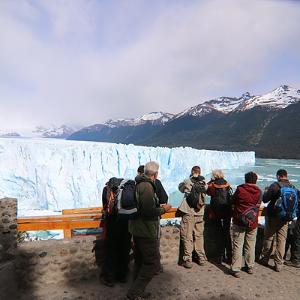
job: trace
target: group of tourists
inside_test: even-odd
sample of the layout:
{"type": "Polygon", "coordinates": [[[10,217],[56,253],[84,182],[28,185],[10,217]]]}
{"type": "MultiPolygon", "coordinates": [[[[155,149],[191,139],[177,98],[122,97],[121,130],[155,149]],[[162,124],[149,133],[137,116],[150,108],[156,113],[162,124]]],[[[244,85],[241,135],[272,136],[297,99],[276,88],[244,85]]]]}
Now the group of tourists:
{"type": "MultiPolygon", "coordinates": [[[[276,175],[277,181],[263,191],[257,186],[258,175],[253,172],[245,173],[245,182],[237,187],[235,193],[224,177],[222,170],[214,170],[210,181],[206,183],[199,166],[194,166],[189,177],[178,185],[179,191],[183,193],[183,199],[177,211],[181,218],[180,229],[180,239],[179,264],[188,269],[192,268],[194,263],[202,266],[206,264],[207,260],[204,248],[204,229],[205,221],[204,214],[208,215],[208,220],[215,223],[219,229],[218,235],[208,238],[222,238],[222,245],[217,256],[214,261],[220,264],[224,262],[230,266],[229,273],[238,279],[242,268],[249,274],[254,274],[256,236],[257,236],[259,212],[261,206],[261,202],[268,203],[265,219],[264,236],[263,246],[259,262],[267,267],[271,256],[274,260],[274,270],[279,273],[284,265],[300,268],[300,219],[298,205],[300,193],[289,181],[287,171],[282,169],[278,170],[276,175]],[[285,262],[286,241],[290,222],[294,222],[291,244],[291,259],[285,262]],[[210,196],[210,205],[206,205],[205,197],[210,196]],[[243,255],[245,264],[243,268],[243,255]]],[[[161,182],[157,179],[159,168],[158,163],[152,161],[143,166],[138,167],[136,180],[126,180],[113,177],[107,183],[102,193],[103,211],[103,223],[104,258],[101,271],[101,279],[104,284],[111,287],[117,282],[126,282],[129,269],[129,264],[132,248],[134,261],[133,281],[126,296],[129,300],[146,299],[151,295],[145,292],[146,287],[153,277],[163,271],[160,261],[160,238],[161,234],[160,219],[162,215],[169,211],[172,207],[168,203],[168,196],[161,182]]]]}

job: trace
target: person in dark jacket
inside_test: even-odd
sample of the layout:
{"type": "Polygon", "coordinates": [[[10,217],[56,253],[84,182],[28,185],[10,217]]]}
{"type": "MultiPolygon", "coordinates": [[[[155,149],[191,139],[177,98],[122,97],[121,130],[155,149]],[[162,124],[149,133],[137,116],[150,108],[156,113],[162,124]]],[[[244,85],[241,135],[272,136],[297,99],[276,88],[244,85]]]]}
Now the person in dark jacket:
{"type": "Polygon", "coordinates": [[[242,265],[242,261],[243,249],[244,249],[246,269],[249,274],[253,274],[253,270],[255,258],[255,249],[258,221],[258,213],[261,201],[262,192],[256,184],[258,176],[254,172],[245,173],[245,183],[238,186],[233,196],[233,226],[232,230],[233,242],[233,253],[231,269],[231,274],[236,277],[240,277],[240,272],[242,265]]]}
{"type": "Polygon", "coordinates": [[[211,214],[211,218],[216,224],[219,229],[220,227],[220,234],[214,237],[218,239],[221,235],[222,241],[222,246],[220,249],[220,253],[217,259],[217,263],[222,263],[223,260],[231,265],[232,257],[232,245],[230,227],[231,229],[231,188],[229,183],[225,180],[223,170],[212,170],[212,179],[208,182],[207,195],[211,196],[210,207],[211,214]]]}
{"type": "MultiPolygon", "coordinates": [[[[154,184],[155,182],[155,186],[156,190],[155,192],[157,197],[159,201],[158,201],[160,205],[167,204],[168,202],[168,196],[160,180],[156,178],[154,184]]],[[[137,175],[139,176],[143,176],[144,174],[144,165],[140,165],[137,170],[137,175]]],[[[161,230],[160,230],[158,242],[157,247],[158,245],[158,253],[160,250],[160,246],[161,230]]],[[[158,273],[164,272],[163,271],[163,267],[160,261],[160,265],[158,273]]],[[[139,178],[138,176],[137,178],[139,178]]]]}
{"type": "Polygon", "coordinates": [[[122,283],[126,282],[129,269],[128,267],[130,259],[131,239],[131,235],[128,229],[128,221],[118,218],[117,213],[114,208],[114,200],[120,183],[122,179],[120,179],[113,177],[109,181],[104,188],[102,194],[102,199],[104,222],[104,235],[103,233],[105,256],[100,277],[103,284],[109,287],[113,287],[116,281],[122,283]]]}
{"type": "Polygon", "coordinates": [[[300,268],[300,213],[298,213],[297,220],[293,229],[293,238],[291,250],[291,256],[290,260],[285,262],[285,265],[297,268],[300,268]]]}
{"type": "MultiPolygon", "coordinates": [[[[156,179],[155,182],[156,190],[156,194],[159,200],[159,204],[167,204],[168,202],[168,196],[160,180],[158,179],[156,179]]],[[[140,176],[142,176],[144,173],[144,165],[140,165],[137,170],[137,174],[140,176]]]]}
{"type": "Polygon", "coordinates": [[[136,300],[150,297],[149,294],[145,293],[145,289],[158,270],[160,257],[157,244],[159,240],[158,238],[160,230],[160,216],[169,210],[172,207],[168,204],[159,205],[156,193],[155,179],[157,178],[159,166],[157,163],[152,161],[145,165],[145,174],[136,178],[136,190],[138,214],[138,218],[134,220],[129,220],[129,230],[133,237],[134,245],[134,252],[136,268],[133,282],[127,293],[127,298],[131,300],[136,300]]]}
{"type": "Polygon", "coordinates": [[[293,187],[288,179],[288,175],[286,170],[281,169],[276,172],[277,182],[273,183],[270,187],[266,188],[263,197],[263,203],[269,203],[267,209],[267,214],[265,218],[265,222],[264,239],[262,253],[262,257],[260,261],[262,265],[268,266],[268,262],[273,248],[273,241],[275,241],[274,264],[275,262],[274,271],[280,272],[284,261],[285,247],[286,240],[287,236],[288,226],[288,221],[281,221],[275,209],[275,205],[276,201],[280,198],[281,192],[281,187],[293,187]]]}

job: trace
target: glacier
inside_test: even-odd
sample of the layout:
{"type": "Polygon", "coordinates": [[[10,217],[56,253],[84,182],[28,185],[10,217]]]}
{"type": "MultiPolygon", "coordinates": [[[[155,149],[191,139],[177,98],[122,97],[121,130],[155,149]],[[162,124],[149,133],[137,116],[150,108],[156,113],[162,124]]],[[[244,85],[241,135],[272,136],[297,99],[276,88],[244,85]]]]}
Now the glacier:
{"type": "Polygon", "coordinates": [[[108,179],[113,176],[127,178],[134,178],[139,165],[155,159],[160,165],[159,176],[162,182],[170,196],[170,202],[174,204],[175,198],[179,196],[177,190],[178,183],[188,176],[192,165],[200,165],[203,175],[209,176],[211,170],[216,168],[227,169],[233,169],[243,166],[255,166],[255,152],[229,152],[205,150],[198,150],[187,147],[170,148],[160,147],[150,147],[108,143],[72,141],[50,139],[0,138],[0,197],[14,197],[18,199],[19,216],[25,211],[32,210],[61,211],[61,209],[96,206],[101,206],[101,192],[108,179]]]}

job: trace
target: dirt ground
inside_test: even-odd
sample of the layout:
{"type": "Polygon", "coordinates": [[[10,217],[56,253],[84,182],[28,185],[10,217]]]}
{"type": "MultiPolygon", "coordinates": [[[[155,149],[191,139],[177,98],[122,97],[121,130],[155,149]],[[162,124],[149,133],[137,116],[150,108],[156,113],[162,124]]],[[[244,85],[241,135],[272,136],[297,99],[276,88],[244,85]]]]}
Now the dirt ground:
{"type": "MultiPolygon", "coordinates": [[[[207,262],[207,265],[201,267],[195,264],[192,269],[188,270],[173,264],[168,264],[164,266],[164,272],[156,276],[146,289],[153,294],[150,299],[163,300],[161,299],[171,300],[192,299],[190,300],[227,299],[235,300],[244,299],[271,299],[300,300],[300,269],[288,267],[284,267],[282,271],[278,273],[269,268],[257,264],[255,268],[255,274],[251,275],[243,272],[241,278],[235,278],[227,274],[228,266],[224,265],[217,265],[207,262]]],[[[35,290],[31,291],[23,291],[21,299],[24,300],[34,299],[45,300],[59,299],[66,300],[83,299],[92,300],[117,300],[126,299],[126,294],[130,281],[125,284],[117,284],[112,288],[105,287],[100,283],[97,277],[90,280],[70,282],[68,286],[52,285],[42,286],[35,290]]]]}

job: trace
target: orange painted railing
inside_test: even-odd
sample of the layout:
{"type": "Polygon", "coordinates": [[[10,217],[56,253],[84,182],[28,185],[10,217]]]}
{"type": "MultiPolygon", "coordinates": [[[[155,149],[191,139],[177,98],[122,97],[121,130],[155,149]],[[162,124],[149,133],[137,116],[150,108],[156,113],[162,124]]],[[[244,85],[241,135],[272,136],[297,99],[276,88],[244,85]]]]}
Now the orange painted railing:
{"type": "MultiPolygon", "coordinates": [[[[91,207],[89,208],[66,209],[62,211],[62,215],[45,216],[27,217],[21,217],[17,219],[18,227],[18,231],[28,231],[51,230],[63,230],[65,238],[72,238],[72,230],[77,229],[82,229],[97,228],[101,227],[102,207],[91,207]]],[[[170,211],[163,215],[162,214],[162,219],[170,219],[176,217],[177,208],[172,208],[170,211]]],[[[262,207],[260,210],[259,215],[264,215],[264,211],[262,207]]]]}
{"type": "MultiPolygon", "coordinates": [[[[28,231],[51,230],[64,230],[64,237],[68,238],[72,237],[72,230],[76,229],[101,228],[102,207],[93,207],[91,208],[66,209],[62,211],[62,215],[45,216],[27,217],[21,217],[17,219],[18,227],[18,231],[28,231]]],[[[177,210],[175,207],[174,209],[163,215],[163,218],[166,219],[174,218],[177,210]]]]}

